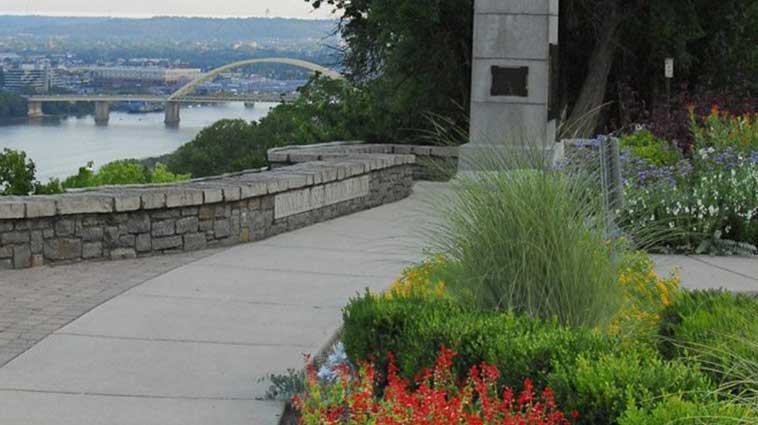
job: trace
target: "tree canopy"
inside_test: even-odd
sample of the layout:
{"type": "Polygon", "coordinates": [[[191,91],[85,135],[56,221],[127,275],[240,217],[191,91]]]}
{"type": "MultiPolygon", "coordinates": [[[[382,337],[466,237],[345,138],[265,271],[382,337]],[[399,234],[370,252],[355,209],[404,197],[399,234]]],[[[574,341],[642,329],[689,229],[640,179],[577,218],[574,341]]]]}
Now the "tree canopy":
{"type": "MultiPolygon", "coordinates": [[[[561,37],[562,101],[566,116],[575,118],[618,98],[620,85],[627,85],[649,104],[656,102],[663,93],[663,58],[674,57],[677,64],[677,84],[723,86],[735,83],[736,79],[750,77],[754,86],[758,85],[758,3],[753,0],[728,0],[717,2],[710,0],[561,0],[561,37]]],[[[473,0],[306,0],[315,7],[332,7],[340,18],[339,29],[346,43],[343,53],[343,61],[352,82],[369,91],[380,109],[393,118],[393,136],[414,138],[414,131],[424,127],[424,114],[431,112],[447,116],[465,117],[469,101],[473,0]]],[[[617,106],[608,108],[599,118],[606,119],[618,112],[617,106]]],[[[589,133],[601,123],[600,119],[590,125],[589,133]]]]}

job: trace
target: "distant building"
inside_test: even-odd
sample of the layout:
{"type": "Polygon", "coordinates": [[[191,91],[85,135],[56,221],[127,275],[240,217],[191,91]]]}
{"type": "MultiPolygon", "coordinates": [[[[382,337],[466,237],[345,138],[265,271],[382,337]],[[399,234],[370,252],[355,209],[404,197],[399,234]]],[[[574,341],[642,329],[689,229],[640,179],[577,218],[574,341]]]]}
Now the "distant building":
{"type": "Polygon", "coordinates": [[[188,81],[202,76],[202,71],[198,69],[143,67],[117,66],[119,67],[89,67],[79,69],[88,73],[97,85],[106,86],[130,84],[151,85],[172,85],[178,82],[187,80],[188,81]]]}
{"type": "Polygon", "coordinates": [[[18,68],[4,69],[4,89],[11,92],[18,93],[48,93],[51,87],[53,76],[53,72],[49,68],[24,65],[18,68]]]}

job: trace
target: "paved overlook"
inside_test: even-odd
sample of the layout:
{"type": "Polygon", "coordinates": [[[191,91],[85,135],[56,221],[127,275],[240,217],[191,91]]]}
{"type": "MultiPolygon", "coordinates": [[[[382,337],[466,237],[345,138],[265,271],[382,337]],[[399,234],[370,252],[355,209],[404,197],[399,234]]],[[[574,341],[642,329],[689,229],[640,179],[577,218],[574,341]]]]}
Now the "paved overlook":
{"type": "MultiPolygon", "coordinates": [[[[260,399],[267,385],[256,381],[264,375],[302,366],[302,353],[317,353],[341,325],[341,309],[350,297],[369,288],[380,291],[388,286],[406,265],[421,258],[419,229],[429,222],[428,200],[447,187],[444,183],[418,183],[409,199],[276,236],[267,240],[236,247],[122,261],[88,263],[2,272],[0,290],[5,295],[0,310],[0,424],[55,425],[101,424],[124,425],[276,424],[284,404],[260,399]]],[[[683,267],[684,286],[696,288],[722,286],[739,291],[758,287],[756,263],[752,260],[674,257],[657,257],[663,271],[674,266],[683,267]]]]}

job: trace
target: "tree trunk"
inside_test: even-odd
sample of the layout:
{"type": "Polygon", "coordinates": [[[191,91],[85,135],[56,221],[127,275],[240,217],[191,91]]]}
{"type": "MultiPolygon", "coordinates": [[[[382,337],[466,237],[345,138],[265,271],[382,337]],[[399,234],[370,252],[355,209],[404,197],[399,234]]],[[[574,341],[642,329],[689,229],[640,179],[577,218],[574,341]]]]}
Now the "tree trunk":
{"type": "Polygon", "coordinates": [[[590,58],[588,69],[588,74],[583,84],[581,92],[566,125],[564,137],[592,137],[599,126],[603,105],[607,89],[608,80],[613,64],[618,44],[618,33],[622,20],[622,15],[618,13],[618,9],[614,7],[604,24],[597,44],[590,58]]]}

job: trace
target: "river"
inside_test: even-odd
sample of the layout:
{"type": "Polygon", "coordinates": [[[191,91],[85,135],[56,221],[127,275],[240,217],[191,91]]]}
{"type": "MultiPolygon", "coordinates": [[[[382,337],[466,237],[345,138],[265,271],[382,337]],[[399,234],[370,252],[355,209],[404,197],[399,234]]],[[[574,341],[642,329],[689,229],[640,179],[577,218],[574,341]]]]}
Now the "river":
{"type": "Polygon", "coordinates": [[[203,128],[221,119],[228,118],[240,118],[250,121],[258,120],[265,116],[275,104],[269,103],[258,103],[253,107],[249,108],[240,103],[187,107],[181,109],[181,125],[177,128],[168,128],[163,123],[164,113],[131,114],[120,112],[111,112],[108,126],[96,126],[92,116],[78,117],[50,117],[39,120],[22,120],[0,123],[0,149],[7,148],[24,151],[36,163],[36,178],[43,182],[52,177],[63,178],[76,173],[78,168],[93,160],[96,168],[114,160],[132,158],[140,159],[169,153],[190,140],[203,128]]]}

